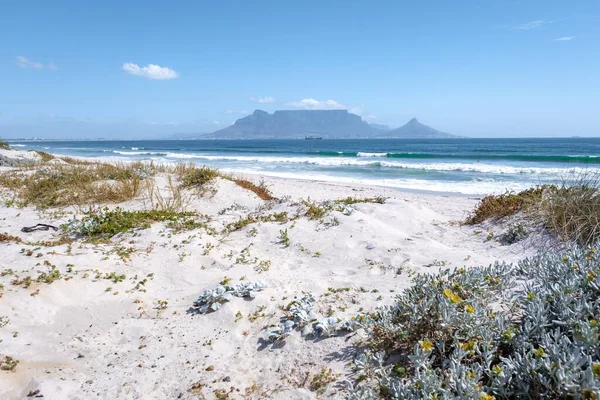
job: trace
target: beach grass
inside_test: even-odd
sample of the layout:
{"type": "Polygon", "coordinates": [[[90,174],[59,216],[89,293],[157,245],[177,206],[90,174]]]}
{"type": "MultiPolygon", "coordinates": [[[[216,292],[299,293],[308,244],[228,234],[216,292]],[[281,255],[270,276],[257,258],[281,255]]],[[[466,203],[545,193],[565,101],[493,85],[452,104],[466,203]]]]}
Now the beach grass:
{"type": "Polygon", "coordinates": [[[600,239],[600,173],[586,173],[568,179],[564,179],[560,185],[540,185],[517,193],[509,192],[499,195],[489,195],[483,198],[472,213],[466,218],[465,223],[469,225],[479,224],[488,220],[495,221],[522,212],[524,218],[540,224],[547,230],[563,241],[573,241],[581,245],[591,245],[600,239]]]}
{"type": "Polygon", "coordinates": [[[86,165],[56,164],[31,171],[23,170],[15,170],[0,174],[0,185],[12,190],[27,204],[31,204],[41,209],[53,207],[77,205],[82,206],[109,203],[118,203],[133,199],[139,194],[142,180],[144,179],[144,163],[115,164],[97,163],[86,165]]]}
{"type": "Polygon", "coordinates": [[[47,162],[56,158],[55,156],[46,152],[35,150],[32,151],[39,155],[42,162],[47,162]]]}
{"type": "Polygon", "coordinates": [[[482,223],[487,220],[496,220],[513,215],[541,201],[542,193],[547,186],[538,186],[516,193],[512,192],[508,192],[498,195],[489,195],[484,197],[465,222],[470,225],[482,223]]]}

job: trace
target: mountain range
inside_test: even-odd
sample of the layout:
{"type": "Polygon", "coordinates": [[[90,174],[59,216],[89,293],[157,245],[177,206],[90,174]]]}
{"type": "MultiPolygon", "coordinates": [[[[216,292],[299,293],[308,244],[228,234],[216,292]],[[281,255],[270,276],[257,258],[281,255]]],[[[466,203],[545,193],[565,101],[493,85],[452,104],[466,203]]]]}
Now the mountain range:
{"type": "Polygon", "coordinates": [[[392,138],[415,139],[434,139],[457,138],[457,136],[442,132],[420,123],[416,118],[411,119],[408,123],[396,129],[391,129],[385,125],[369,124],[360,117],[345,110],[282,110],[276,111],[272,114],[261,110],[257,110],[252,114],[239,119],[231,126],[200,137],[202,139],[301,139],[307,137],[336,138],[392,138]]]}

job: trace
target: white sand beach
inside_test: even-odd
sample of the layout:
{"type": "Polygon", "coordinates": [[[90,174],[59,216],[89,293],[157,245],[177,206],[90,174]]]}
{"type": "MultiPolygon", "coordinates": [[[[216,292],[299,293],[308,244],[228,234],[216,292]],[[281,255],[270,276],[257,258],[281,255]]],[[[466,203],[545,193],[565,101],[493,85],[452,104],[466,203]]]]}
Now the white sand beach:
{"type": "MultiPolygon", "coordinates": [[[[380,187],[255,177],[249,180],[263,182],[278,200],[266,201],[229,180],[216,178],[204,192],[185,191],[184,210],[199,213],[207,227],[175,231],[160,221],[145,229],[134,229],[100,243],[73,237],[73,242],[50,246],[42,243],[58,239],[60,233],[52,230],[23,233],[20,228],[41,223],[60,226],[75,216],[81,218],[83,208],[73,206],[40,210],[31,204],[20,208],[12,191],[1,189],[0,233],[6,234],[0,245],[0,319],[0,356],[19,360],[13,371],[0,371],[0,399],[19,399],[43,395],[45,399],[145,399],[248,398],[291,399],[342,398],[346,382],[351,376],[352,347],[360,338],[360,331],[331,337],[305,338],[297,331],[276,346],[267,342],[266,328],[280,323],[288,303],[312,292],[320,314],[342,319],[389,303],[410,283],[412,274],[436,272],[441,269],[487,265],[499,260],[510,262],[522,258],[528,251],[521,245],[506,246],[489,239],[489,232],[459,224],[478,203],[475,198],[409,193],[380,187]],[[263,282],[267,286],[252,299],[234,297],[215,312],[201,314],[191,308],[202,291],[215,288],[220,282],[231,285],[247,282],[263,282]],[[385,197],[385,203],[369,202],[336,206],[320,219],[307,216],[307,200],[316,204],[350,197],[357,199],[385,197]],[[229,224],[254,216],[242,229],[226,229],[229,224]],[[41,274],[54,272],[58,279],[37,279],[41,274]],[[322,385],[316,378],[324,371],[329,379],[322,385]],[[21,282],[30,275],[30,285],[21,282]]],[[[110,209],[148,210],[150,201],[142,195],[123,204],[106,204],[110,209]]],[[[154,179],[164,198],[168,198],[168,176],[161,172],[154,179]]],[[[16,158],[32,157],[32,153],[4,151],[0,154],[16,158]]]]}

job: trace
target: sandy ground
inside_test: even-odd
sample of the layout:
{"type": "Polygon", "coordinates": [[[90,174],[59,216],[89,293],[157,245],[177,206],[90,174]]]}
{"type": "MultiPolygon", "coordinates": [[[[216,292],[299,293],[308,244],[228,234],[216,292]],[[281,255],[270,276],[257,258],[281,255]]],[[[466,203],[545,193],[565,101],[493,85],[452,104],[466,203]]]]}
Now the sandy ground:
{"type": "MultiPolygon", "coordinates": [[[[281,308],[307,291],[315,295],[320,312],[342,318],[392,303],[395,296],[410,284],[412,273],[432,273],[439,269],[490,264],[498,260],[516,261],[528,253],[521,245],[505,246],[487,238],[487,232],[458,224],[477,203],[477,199],[408,193],[382,188],[266,178],[265,183],[281,201],[268,202],[226,180],[216,180],[214,190],[202,196],[190,194],[186,208],[210,216],[210,226],[220,232],[226,224],[249,215],[265,215],[285,211],[300,218],[286,223],[259,222],[234,232],[211,234],[204,228],[175,234],[159,222],[150,228],[116,236],[109,243],[96,245],[79,240],[70,245],[45,247],[34,244],[57,236],[53,231],[21,232],[21,228],[42,222],[60,225],[79,212],[75,209],[41,211],[4,205],[13,195],[4,191],[0,209],[0,232],[21,237],[24,243],[0,243],[0,318],[7,323],[0,330],[0,357],[9,356],[20,361],[14,371],[0,371],[0,399],[21,399],[32,393],[47,399],[128,399],[263,398],[286,399],[343,398],[345,380],[352,378],[349,362],[360,333],[321,339],[306,339],[296,332],[278,347],[267,344],[265,327],[278,323],[284,314],[281,308]],[[191,306],[204,289],[212,289],[227,277],[232,285],[242,282],[263,282],[268,285],[253,301],[235,298],[215,312],[203,315],[189,311],[191,306]],[[324,201],[349,197],[385,196],[386,204],[364,203],[354,205],[352,213],[335,211],[321,220],[308,220],[300,200],[324,201]],[[16,279],[48,272],[53,264],[60,272],[61,279],[24,288],[11,283],[16,279]],[[323,368],[330,369],[336,381],[318,389],[310,384],[323,368]],[[127,276],[121,283],[103,277],[113,272],[127,276]],[[289,248],[280,243],[280,231],[288,229],[289,248]],[[350,290],[333,293],[328,288],[350,290]],[[168,302],[161,309],[159,301],[168,302]]],[[[138,200],[120,205],[127,209],[142,209],[147,202],[138,200]]],[[[165,186],[166,177],[157,179],[165,186]]]]}

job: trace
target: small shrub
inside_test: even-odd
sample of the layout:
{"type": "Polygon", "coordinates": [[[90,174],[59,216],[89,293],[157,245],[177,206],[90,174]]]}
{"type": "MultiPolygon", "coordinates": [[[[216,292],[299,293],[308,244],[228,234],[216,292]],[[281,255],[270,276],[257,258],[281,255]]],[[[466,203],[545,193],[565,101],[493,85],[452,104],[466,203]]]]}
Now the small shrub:
{"type": "Polygon", "coordinates": [[[315,203],[308,201],[301,201],[307,208],[305,215],[311,220],[324,218],[323,217],[332,209],[323,205],[319,205],[315,203]]]}
{"type": "Polygon", "coordinates": [[[12,371],[14,372],[19,361],[9,356],[5,356],[0,359],[0,370],[5,371],[12,371]]]}
{"type": "Polygon", "coordinates": [[[6,150],[10,150],[11,148],[9,144],[3,140],[0,139],[0,149],[6,150]]]}
{"type": "Polygon", "coordinates": [[[327,369],[328,368],[322,368],[320,372],[314,375],[310,381],[309,389],[316,392],[320,394],[324,393],[328,385],[336,381],[336,376],[333,372],[331,368],[327,369]]]}
{"type": "Polygon", "coordinates": [[[220,175],[217,170],[205,166],[198,168],[193,166],[187,168],[183,170],[180,179],[182,185],[187,188],[198,187],[202,187],[220,175]]]}
{"type": "Polygon", "coordinates": [[[515,224],[510,224],[506,233],[501,236],[500,239],[502,243],[510,245],[522,240],[527,237],[529,233],[523,223],[517,223],[515,224]]]}
{"type": "Polygon", "coordinates": [[[279,239],[279,243],[286,247],[286,248],[290,246],[290,240],[288,234],[288,229],[284,229],[286,230],[280,230],[280,234],[278,238],[279,239]]]}
{"type": "Polygon", "coordinates": [[[49,271],[50,272],[44,272],[39,275],[35,280],[39,283],[43,283],[50,284],[57,280],[61,279],[62,277],[59,270],[53,265],[52,265],[49,271]]]}

